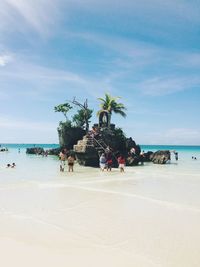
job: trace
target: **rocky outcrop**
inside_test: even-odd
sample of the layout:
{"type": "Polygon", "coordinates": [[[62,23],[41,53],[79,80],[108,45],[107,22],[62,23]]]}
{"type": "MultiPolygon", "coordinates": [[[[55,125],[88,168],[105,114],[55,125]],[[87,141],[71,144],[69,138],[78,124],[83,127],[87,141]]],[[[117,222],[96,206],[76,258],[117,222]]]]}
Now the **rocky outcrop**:
{"type": "Polygon", "coordinates": [[[129,166],[136,166],[140,163],[138,162],[142,162],[140,156],[134,155],[136,156],[128,156],[126,160],[126,165],[129,166]]]}
{"type": "Polygon", "coordinates": [[[73,149],[75,153],[77,161],[80,165],[87,166],[95,167],[99,166],[99,152],[95,144],[94,139],[89,136],[85,135],[81,141],[80,139],[76,145],[74,145],[73,149]]]}
{"type": "Polygon", "coordinates": [[[47,152],[48,155],[54,155],[58,156],[61,150],[60,146],[59,148],[48,149],[47,152]]]}
{"type": "Polygon", "coordinates": [[[149,152],[143,153],[143,162],[151,162],[152,154],[155,154],[151,151],[147,151],[149,152]]]}
{"type": "Polygon", "coordinates": [[[171,155],[169,150],[160,150],[156,152],[152,154],[151,153],[150,160],[155,164],[164,164],[168,162],[170,159],[171,161],[171,155]]]}
{"type": "Polygon", "coordinates": [[[59,141],[60,147],[70,149],[72,149],[75,143],[76,144],[78,141],[79,140],[83,138],[83,136],[87,133],[82,128],[78,127],[70,127],[62,123],[58,129],[59,141]]]}
{"type": "Polygon", "coordinates": [[[83,137],[83,139],[78,141],[77,145],[74,145],[73,149],[75,152],[77,160],[81,165],[88,166],[99,167],[99,155],[104,152],[107,156],[112,157],[113,164],[111,165],[114,167],[118,167],[117,158],[122,153],[126,158],[126,165],[131,166],[137,165],[141,161],[140,154],[141,148],[130,138],[125,138],[123,131],[120,129],[114,129],[112,130],[107,128],[101,129],[97,136],[92,136],[89,134],[83,137]],[[134,147],[134,155],[130,154],[129,150],[134,147]]]}
{"type": "Polygon", "coordinates": [[[41,155],[45,153],[43,152],[45,152],[43,148],[39,147],[35,147],[33,148],[27,148],[26,151],[27,154],[36,154],[41,155]]]}

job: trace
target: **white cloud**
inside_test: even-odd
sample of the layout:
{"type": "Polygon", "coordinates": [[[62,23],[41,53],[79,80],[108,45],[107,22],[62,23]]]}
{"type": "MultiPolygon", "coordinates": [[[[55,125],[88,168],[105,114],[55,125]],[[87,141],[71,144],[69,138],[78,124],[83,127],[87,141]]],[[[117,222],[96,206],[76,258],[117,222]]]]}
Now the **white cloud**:
{"type": "Polygon", "coordinates": [[[0,66],[2,66],[2,67],[6,65],[11,61],[12,61],[12,56],[8,54],[5,54],[1,55],[0,53],[0,66]]]}
{"type": "MultiPolygon", "coordinates": [[[[15,57],[15,60],[8,68],[4,69],[0,72],[0,81],[6,81],[12,84],[11,91],[13,87],[16,94],[20,95],[25,96],[29,95],[30,97],[37,98],[41,100],[42,98],[47,99],[51,93],[66,93],[73,96],[77,94],[84,95],[84,93],[96,98],[100,95],[106,91],[112,91],[112,87],[106,77],[102,76],[98,78],[88,76],[65,70],[50,68],[39,65],[28,63],[24,61],[20,58],[15,57]],[[14,84],[19,84],[19,83],[24,85],[16,90],[14,84]]],[[[6,93],[7,89],[4,90],[2,85],[2,98],[6,93]]]]}
{"type": "Polygon", "coordinates": [[[1,116],[0,119],[0,125],[1,129],[5,128],[14,130],[12,129],[18,130],[16,129],[26,130],[30,130],[47,132],[50,131],[55,130],[55,125],[54,123],[40,122],[32,122],[20,119],[16,119],[16,116],[15,118],[10,116],[1,116]]]}
{"type": "MultiPolygon", "coordinates": [[[[160,23],[162,25],[169,24],[174,25],[174,19],[181,19],[181,21],[186,23],[191,22],[195,23],[200,21],[199,13],[200,11],[200,7],[192,0],[190,2],[178,0],[174,1],[170,0],[166,1],[160,0],[133,0],[135,1],[127,0],[122,1],[110,0],[100,0],[102,1],[88,0],[84,1],[80,0],[27,0],[1,0],[0,5],[0,28],[4,33],[12,31],[25,31],[31,27],[35,31],[42,35],[55,34],[55,30],[59,24],[61,22],[67,18],[69,20],[75,16],[77,12],[83,11],[96,12],[104,15],[108,12],[116,14],[122,14],[126,16],[133,16],[138,18],[142,17],[144,21],[148,22],[156,23],[158,28],[160,23]]],[[[159,30],[154,27],[154,31],[159,30]]],[[[160,31],[160,35],[164,33],[160,31]]],[[[175,25],[181,25],[181,23],[175,25]]]]}
{"type": "Polygon", "coordinates": [[[200,131],[199,129],[179,128],[172,128],[174,129],[169,129],[165,131],[159,131],[155,133],[148,133],[149,140],[151,140],[151,143],[154,144],[169,144],[174,145],[195,145],[199,144],[200,146],[200,131]]]}
{"type": "Polygon", "coordinates": [[[196,76],[191,76],[185,77],[176,75],[178,76],[174,77],[156,77],[134,85],[134,86],[144,94],[147,95],[155,96],[171,94],[182,91],[186,90],[190,90],[194,87],[200,86],[200,78],[196,76]]]}
{"type": "Polygon", "coordinates": [[[16,31],[22,32],[31,27],[35,31],[42,35],[47,35],[51,33],[57,23],[60,19],[61,14],[62,10],[62,4],[63,0],[49,1],[51,0],[1,0],[0,5],[0,24],[1,22],[0,29],[1,31],[6,32],[16,31]]]}
{"type": "Polygon", "coordinates": [[[14,142],[23,143],[37,143],[41,142],[48,143],[56,143],[58,142],[57,131],[57,127],[56,123],[50,123],[45,121],[43,122],[37,122],[20,119],[10,116],[1,116],[0,119],[0,126],[1,130],[0,135],[0,139],[2,143],[10,143],[14,142]]]}

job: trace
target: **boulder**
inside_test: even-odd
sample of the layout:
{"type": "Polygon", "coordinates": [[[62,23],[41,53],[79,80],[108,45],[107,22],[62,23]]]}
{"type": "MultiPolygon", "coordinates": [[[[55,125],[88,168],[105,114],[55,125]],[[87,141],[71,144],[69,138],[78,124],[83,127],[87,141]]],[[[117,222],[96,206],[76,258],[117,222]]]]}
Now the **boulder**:
{"type": "Polygon", "coordinates": [[[152,151],[149,151],[143,154],[143,162],[151,162],[151,158],[153,153],[152,151]]]}
{"type": "Polygon", "coordinates": [[[41,155],[45,153],[43,152],[45,152],[43,148],[39,147],[35,147],[33,148],[27,148],[26,151],[27,154],[36,154],[41,155]]]}
{"type": "Polygon", "coordinates": [[[169,150],[161,150],[157,151],[154,153],[150,155],[150,160],[155,164],[165,164],[171,159],[171,155],[169,150]]]}
{"type": "Polygon", "coordinates": [[[136,156],[128,156],[126,160],[126,165],[129,166],[134,166],[138,165],[139,162],[142,162],[139,156],[135,155],[136,156]]]}

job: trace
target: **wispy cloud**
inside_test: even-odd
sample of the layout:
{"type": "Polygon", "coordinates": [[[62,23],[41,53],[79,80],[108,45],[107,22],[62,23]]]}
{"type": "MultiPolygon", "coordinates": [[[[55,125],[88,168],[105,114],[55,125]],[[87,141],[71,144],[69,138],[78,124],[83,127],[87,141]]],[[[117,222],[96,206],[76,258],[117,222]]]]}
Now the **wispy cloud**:
{"type": "MultiPolygon", "coordinates": [[[[52,93],[64,93],[69,95],[84,94],[84,92],[89,95],[93,98],[97,98],[100,94],[101,95],[106,91],[112,91],[112,87],[106,77],[102,76],[98,78],[92,77],[77,73],[66,70],[45,67],[41,65],[34,64],[28,63],[17,56],[9,67],[1,70],[0,75],[0,82],[7,81],[6,83],[12,85],[13,90],[15,90],[15,94],[26,96],[28,95],[36,99],[48,99],[52,93]],[[22,84],[24,85],[16,90],[15,85],[22,84]]],[[[1,91],[2,97],[6,96],[7,89],[4,89],[2,85],[1,91]]]]}
{"type": "Polygon", "coordinates": [[[62,11],[61,7],[63,2],[62,0],[51,1],[47,0],[28,0],[30,1],[22,0],[2,0],[0,3],[0,16],[1,14],[0,20],[1,24],[0,28],[4,33],[7,31],[24,31],[31,28],[35,31],[42,35],[47,35],[51,33],[54,27],[59,20],[59,17],[62,11]]]}
{"type": "Polygon", "coordinates": [[[11,60],[12,62],[12,56],[8,54],[0,54],[0,66],[3,67],[9,63],[11,60]]]}
{"type": "Polygon", "coordinates": [[[17,116],[0,116],[0,129],[1,127],[0,138],[1,142],[6,143],[11,143],[15,142],[22,143],[42,143],[40,142],[49,143],[57,143],[58,141],[56,129],[57,127],[56,123],[50,123],[45,121],[41,122],[26,120],[18,118],[15,117],[17,116]],[[22,134],[23,131],[24,137],[22,134]],[[15,134],[12,133],[14,132],[15,134]]]}
{"type": "Polygon", "coordinates": [[[172,128],[174,129],[170,129],[163,131],[159,131],[152,133],[148,133],[148,137],[152,144],[169,144],[184,145],[182,144],[189,145],[193,145],[200,144],[200,131],[199,129],[181,128],[172,128]]]}
{"type": "Polygon", "coordinates": [[[2,130],[4,128],[8,129],[8,128],[13,130],[14,129],[28,130],[43,131],[41,132],[55,131],[56,128],[54,123],[40,122],[32,122],[20,119],[15,118],[10,116],[6,116],[2,117],[1,115],[0,120],[0,126],[2,130]]]}
{"type": "Polygon", "coordinates": [[[188,77],[178,76],[174,77],[156,77],[134,85],[134,86],[144,94],[147,95],[155,96],[171,94],[186,90],[191,89],[195,87],[200,86],[200,78],[195,76],[188,77]]]}
{"type": "Polygon", "coordinates": [[[199,6],[197,5],[195,0],[191,0],[190,2],[183,0],[185,1],[175,0],[177,1],[171,0],[166,1],[158,0],[137,0],[133,1],[129,0],[125,0],[122,2],[118,1],[116,6],[116,0],[103,0],[99,1],[89,0],[81,1],[83,0],[68,0],[67,2],[72,5],[73,2],[75,6],[80,6],[85,9],[96,10],[100,12],[103,10],[114,10],[118,10],[119,13],[124,11],[129,12],[137,11],[135,13],[144,17],[147,16],[152,15],[152,19],[155,19],[155,17],[169,16],[169,15],[179,17],[185,20],[192,21],[196,20],[199,21],[199,6]]]}

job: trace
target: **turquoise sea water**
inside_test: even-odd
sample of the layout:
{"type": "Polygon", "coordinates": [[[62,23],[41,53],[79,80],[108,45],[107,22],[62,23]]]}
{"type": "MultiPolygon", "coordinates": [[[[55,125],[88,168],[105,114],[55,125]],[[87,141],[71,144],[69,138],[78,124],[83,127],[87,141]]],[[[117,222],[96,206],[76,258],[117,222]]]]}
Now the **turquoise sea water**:
{"type": "Polygon", "coordinates": [[[9,148],[12,149],[20,149],[18,148],[23,149],[37,147],[41,147],[45,149],[54,148],[60,147],[59,146],[59,144],[13,144],[15,143],[8,144],[4,143],[0,143],[1,147],[7,147],[9,150],[9,148]]]}
{"type": "Polygon", "coordinates": [[[181,145],[183,146],[179,145],[141,145],[141,149],[147,151],[165,150],[174,150],[178,152],[192,152],[196,153],[195,152],[199,153],[200,151],[200,146],[189,146],[181,145]]]}
{"type": "MultiPolygon", "coordinates": [[[[195,152],[199,153],[200,151],[200,146],[194,146],[176,145],[140,145],[142,150],[148,151],[165,150],[175,150],[179,152],[195,152]]],[[[42,147],[47,149],[50,148],[55,148],[59,147],[59,144],[12,144],[0,143],[2,147],[5,147],[13,149],[19,149],[17,148],[23,149],[35,147],[42,147]]]]}
{"type": "MultiPolygon", "coordinates": [[[[179,153],[179,157],[186,158],[191,158],[192,156],[200,159],[200,146],[189,146],[181,145],[183,146],[177,145],[139,145],[141,146],[141,150],[144,150],[145,152],[149,151],[153,151],[154,152],[158,150],[165,150],[176,151],[179,153]]],[[[6,147],[10,150],[17,150],[19,149],[23,151],[24,150],[27,148],[40,147],[44,148],[45,149],[55,148],[59,147],[59,144],[7,144],[3,143],[2,142],[1,147],[6,147]]]]}

